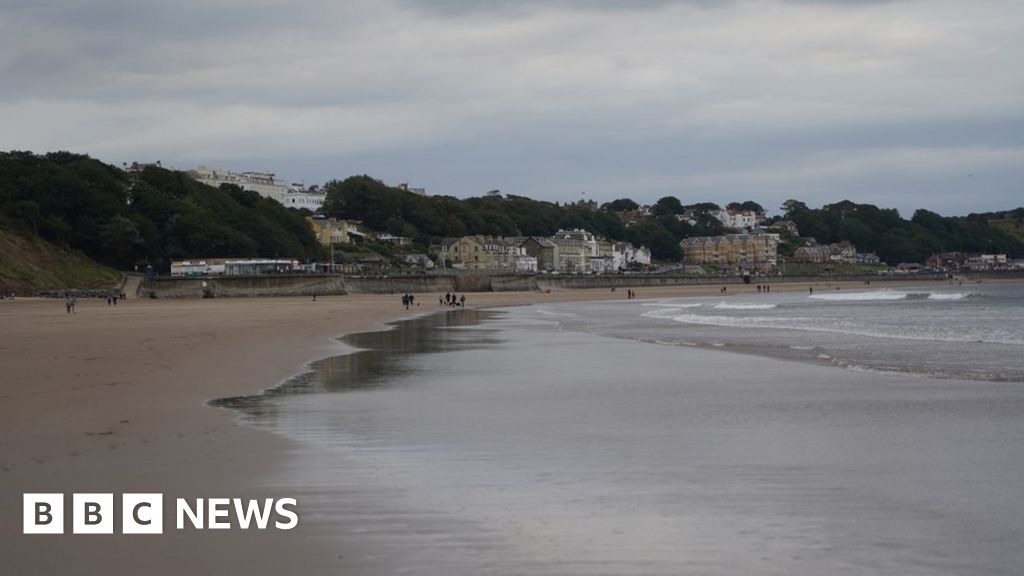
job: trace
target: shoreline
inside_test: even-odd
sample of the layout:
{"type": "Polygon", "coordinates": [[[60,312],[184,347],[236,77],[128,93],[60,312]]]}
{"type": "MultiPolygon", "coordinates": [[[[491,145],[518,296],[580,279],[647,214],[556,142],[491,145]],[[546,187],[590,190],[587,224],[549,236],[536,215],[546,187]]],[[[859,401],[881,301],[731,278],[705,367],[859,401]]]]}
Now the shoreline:
{"type": "MultiPolygon", "coordinates": [[[[67,316],[60,301],[27,299],[0,303],[0,361],[5,375],[0,394],[0,474],[6,488],[2,501],[4,554],[13,573],[135,573],[140,565],[155,574],[218,570],[266,575],[294,569],[294,557],[326,571],[346,552],[327,548],[299,528],[290,532],[229,530],[219,532],[166,530],[162,537],[102,536],[26,536],[21,534],[21,493],[36,492],[72,492],[162,492],[167,497],[283,497],[259,483],[292,447],[292,441],[238,423],[238,412],[217,409],[208,402],[219,398],[259,394],[308,371],[313,362],[336,354],[341,336],[382,330],[391,322],[441,310],[431,295],[422,295],[421,306],[405,311],[396,295],[348,295],[318,299],[295,298],[170,301],[129,300],[109,309],[102,301],[81,301],[76,316],[67,316]]],[[[470,308],[515,306],[552,302],[625,299],[625,290],[591,289],[550,292],[468,293],[470,308]]],[[[639,289],[639,299],[696,296],[721,296],[718,285],[639,289]]],[[[949,286],[948,282],[886,283],[886,288],[949,286]]],[[[879,289],[857,283],[835,283],[845,289],[879,289]]],[[[738,287],[728,295],[755,293],[752,285],[738,287]]],[[[807,291],[807,285],[792,285],[778,290],[807,291]]]]}

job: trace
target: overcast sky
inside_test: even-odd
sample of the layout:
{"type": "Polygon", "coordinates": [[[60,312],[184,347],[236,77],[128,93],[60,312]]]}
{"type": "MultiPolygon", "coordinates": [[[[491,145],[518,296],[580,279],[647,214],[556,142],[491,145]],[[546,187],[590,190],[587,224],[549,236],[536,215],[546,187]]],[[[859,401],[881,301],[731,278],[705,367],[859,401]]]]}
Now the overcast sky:
{"type": "Polygon", "coordinates": [[[670,194],[686,202],[753,199],[774,210],[787,198],[799,198],[814,206],[845,199],[899,208],[906,217],[919,206],[950,215],[1024,205],[1024,3],[1019,0],[290,0],[184,0],[153,2],[145,0],[0,0],[0,150],[75,150],[111,163],[158,160],[181,170],[202,164],[239,171],[264,170],[311,184],[365,172],[392,184],[406,181],[436,194],[477,195],[492,189],[551,200],[632,198],[645,203],[670,194]]]}

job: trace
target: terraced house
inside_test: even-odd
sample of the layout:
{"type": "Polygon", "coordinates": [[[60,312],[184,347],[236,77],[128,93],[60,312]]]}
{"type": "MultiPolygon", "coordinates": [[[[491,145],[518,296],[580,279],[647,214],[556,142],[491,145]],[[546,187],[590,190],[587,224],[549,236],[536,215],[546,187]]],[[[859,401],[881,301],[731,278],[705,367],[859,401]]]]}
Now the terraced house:
{"type": "Polygon", "coordinates": [[[733,272],[748,271],[756,271],[764,273],[774,270],[777,263],[778,234],[729,234],[721,236],[702,236],[685,238],[679,243],[684,255],[684,263],[716,267],[720,270],[733,272]]]}
{"type": "Polygon", "coordinates": [[[502,238],[474,235],[458,238],[447,238],[433,248],[444,268],[516,272],[537,272],[537,258],[529,255],[521,243],[502,238]]]}

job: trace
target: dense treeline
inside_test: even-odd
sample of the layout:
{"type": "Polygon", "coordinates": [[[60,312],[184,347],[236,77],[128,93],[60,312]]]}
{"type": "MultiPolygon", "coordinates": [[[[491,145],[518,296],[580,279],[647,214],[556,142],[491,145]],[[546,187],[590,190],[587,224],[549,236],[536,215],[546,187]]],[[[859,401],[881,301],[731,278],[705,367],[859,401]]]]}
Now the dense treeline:
{"type": "MultiPolygon", "coordinates": [[[[640,205],[627,197],[604,204],[598,209],[581,203],[565,205],[495,192],[463,200],[448,196],[417,196],[364,175],[326,184],[328,195],[324,210],[330,216],[362,220],[370,228],[413,238],[423,246],[442,238],[476,234],[501,236],[550,235],[560,229],[582,228],[615,240],[625,240],[651,248],[654,258],[671,261],[680,259],[679,243],[682,238],[697,235],[714,235],[726,232],[722,225],[710,212],[719,209],[718,205],[706,202],[686,205],[674,196],[663,197],[650,207],[650,215],[635,220],[627,227],[618,214],[638,210],[640,205]],[[688,211],[696,223],[691,224],[676,217],[688,211]]],[[[1024,257],[1024,246],[1020,240],[989,224],[986,216],[974,215],[963,218],[945,217],[919,209],[910,220],[903,219],[896,210],[845,201],[812,210],[800,201],[788,201],[785,207],[786,214],[773,220],[790,219],[796,223],[802,237],[813,237],[822,243],[850,241],[862,251],[876,252],[885,263],[921,262],[933,253],[948,251],[995,252],[1024,257]]],[[[733,202],[727,208],[764,212],[764,208],[755,201],[733,202]]],[[[784,238],[783,249],[791,251],[802,242],[796,238],[784,238]]],[[[1019,218],[1024,209],[1000,215],[1012,214],[1019,218]]]]}
{"type": "MultiPolygon", "coordinates": [[[[1024,257],[1024,242],[989,224],[989,218],[983,215],[973,214],[966,217],[945,217],[923,209],[917,210],[910,220],[903,219],[896,210],[845,201],[825,206],[819,209],[811,209],[801,202],[790,200],[786,205],[787,211],[785,217],[796,223],[802,236],[815,238],[822,244],[849,240],[860,250],[874,252],[885,262],[892,264],[903,262],[922,262],[932,254],[953,251],[991,253],[1005,253],[1012,257],[1024,257]]],[[[1010,213],[1017,218],[1024,216],[1024,210],[1018,209],[1010,213]]]]}
{"type": "Polygon", "coordinates": [[[27,152],[0,153],[0,226],[26,235],[39,236],[59,246],[81,250],[96,261],[129,270],[136,262],[147,261],[166,271],[171,259],[206,257],[285,257],[305,260],[319,258],[322,250],[301,214],[265,197],[227,185],[218,190],[197,182],[182,173],[153,167],[132,175],[85,156],[63,152],[38,155],[27,152]]]}
{"type": "MultiPolygon", "coordinates": [[[[214,189],[194,181],[183,173],[156,168],[130,174],[82,155],[61,152],[39,155],[26,152],[0,153],[0,227],[82,251],[99,262],[124,269],[144,260],[165,271],[171,259],[206,257],[284,257],[308,260],[323,258],[323,252],[301,213],[232,185],[214,189]]],[[[677,261],[681,256],[678,242],[687,236],[720,234],[727,231],[710,212],[720,208],[715,203],[684,204],[672,195],[660,199],[642,216],[637,202],[624,197],[598,207],[591,203],[560,204],[492,191],[481,197],[421,196],[393,187],[365,175],[327,183],[326,215],[362,221],[370,229],[413,238],[421,249],[443,238],[475,234],[499,236],[551,235],[559,229],[582,228],[608,238],[648,246],[657,260],[677,261]]],[[[1006,223],[1024,220],[1024,207],[1013,211],[953,218],[920,209],[907,221],[895,210],[845,201],[815,209],[795,200],[785,203],[785,213],[774,220],[789,219],[797,224],[801,237],[813,237],[822,243],[850,241],[862,251],[875,251],[886,263],[920,262],[933,253],[948,251],[1003,253],[1024,258],[1024,242],[1007,231],[1006,223]]],[[[748,200],[726,207],[763,212],[763,206],[748,200]]],[[[790,252],[803,241],[786,236],[781,250],[790,252]]]]}

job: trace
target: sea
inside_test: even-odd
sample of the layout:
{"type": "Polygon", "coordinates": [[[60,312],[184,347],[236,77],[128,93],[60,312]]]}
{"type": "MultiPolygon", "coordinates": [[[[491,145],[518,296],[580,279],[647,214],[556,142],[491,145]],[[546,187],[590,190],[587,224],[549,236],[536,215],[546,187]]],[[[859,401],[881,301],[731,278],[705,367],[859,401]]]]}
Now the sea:
{"type": "Polygon", "coordinates": [[[446,310],[397,323],[390,330],[344,337],[339,355],[312,364],[309,371],[256,397],[224,399],[216,404],[238,411],[243,422],[296,441],[264,485],[299,497],[303,530],[339,554],[339,574],[744,575],[1020,575],[1024,570],[1024,284],[939,284],[933,288],[836,290],[822,285],[812,293],[745,293],[695,298],[643,299],[564,303],[501,309],[446,310]]]}

